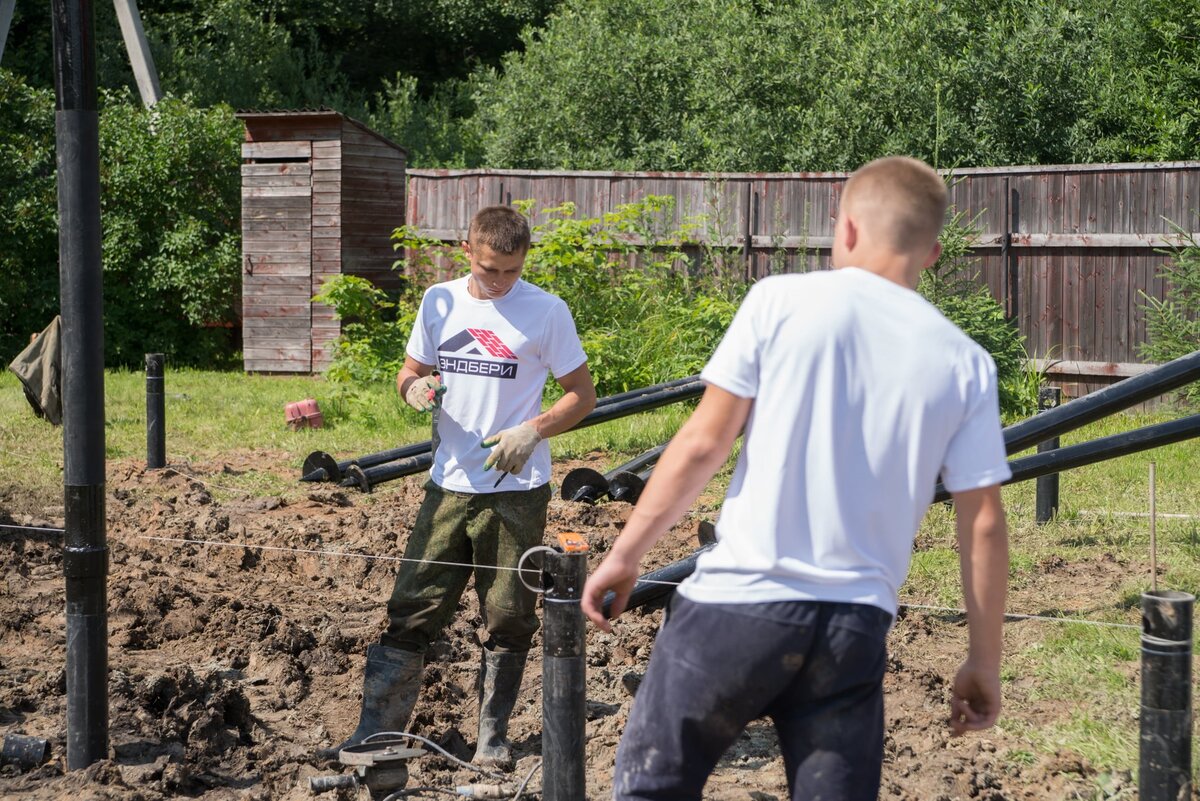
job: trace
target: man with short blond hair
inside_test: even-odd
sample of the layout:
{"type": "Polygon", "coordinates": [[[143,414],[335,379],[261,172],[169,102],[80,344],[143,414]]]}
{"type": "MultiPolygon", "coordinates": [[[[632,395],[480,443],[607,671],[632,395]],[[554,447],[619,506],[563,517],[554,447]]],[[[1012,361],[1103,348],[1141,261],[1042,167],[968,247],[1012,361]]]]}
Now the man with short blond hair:
{"type": "Polygon", "coordinates": [[[716,528],[718,540],[673,598],[618,751],[613,794],[618,801],[699,799],[711,769],[749,721],[767,715],[777,727],[792,799],[876,799],[879,789],[884,731],[882,680],[886,662],[885,638],[894,618],[915,535],[940,475],[954,497],[970,636],[968,656],[954,679],[949,724],[954,735],[991,726],[999,715],[1001,633],[1008,566],[1006,525],[998,485],[1010,475],[1000,428],[995,367],[989,355],[914,291],[921,272],[936,261],[947,202],[944,183],[929,166],[910,158],[887,158],[863,166],[846,183],[835,229],[831,271],[765,278],[752,288],[702,375],[708,385],[699,406],[669,444],[622,532],[583,590],[583,611],[603,630],[611,627],[600,610],[605,591],[614,590],[613,616],[624,610],[643,555],[689,507],[727,458],[739,434],[743,444],[716,528]]]}

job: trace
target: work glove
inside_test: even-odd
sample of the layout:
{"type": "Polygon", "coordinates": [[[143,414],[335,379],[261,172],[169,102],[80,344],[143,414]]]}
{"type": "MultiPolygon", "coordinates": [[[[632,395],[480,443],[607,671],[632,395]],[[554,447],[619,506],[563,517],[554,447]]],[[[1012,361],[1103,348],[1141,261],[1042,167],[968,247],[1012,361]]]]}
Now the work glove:
{"type": "Polygon", "coordinates": [[[502,431],[483,440],[480,446],[494,449],[485,462],[485,470],[497,467],[504,472],[519,474],[542,438],[534,427],[528,423],[523,423],[517,426],[502,431]]]}
{"type": "Polygon", "coordinates": [[[420,412],[428,412],[440,405],[442,395],[446,393],[446,388],[442,381],[439,373],[435,372],[428,376],[419,377],[410,383],[409,387],[405,394],[405,400],[413,408],[420,412]]]}

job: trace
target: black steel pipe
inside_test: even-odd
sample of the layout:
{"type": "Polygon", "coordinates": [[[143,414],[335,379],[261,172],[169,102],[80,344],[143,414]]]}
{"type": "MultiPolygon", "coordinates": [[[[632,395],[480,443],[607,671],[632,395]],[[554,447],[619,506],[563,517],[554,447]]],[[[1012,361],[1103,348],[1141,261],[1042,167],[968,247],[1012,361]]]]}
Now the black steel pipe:
{"type": "Polygon", "coordinates": [[[363,468],[357,465],[352,465],[347,469],[346,474],[340,482],[341,487],[356,487],[364,492],[370,492],[377,484],[405,476],[423,472],[432,466],[433,456],[430,450],[416,456],[373,467],[363,468]]]}
{"type": "Polygon", "coordinates": [[[1012,454],[1049,439],[1184,386],[1200,378],[1200,350],[1149,370],[1142,375],[1131,377],[1005,428],[1004,437],[1007,454],[1012,454]]]}
{"type": "Polygon", "coordinates": [[[147,441],[147,469],[163,469],[166,465],[164,354],[145,354],[146,376],[146,419],[147,441]]]}
{"type": "MultiPolygon", "coordinates": [[[[1166,445],[1200,436],[1200,413],[1165,423],[1157,424],[1014,460],[1009,462],[1013,475],[1005,484],[1015,483],[1166,445]]],[[[940,483],[935,490],[934,501],[950,500],[950,494],[940,483]]]]}
{"type": "MultiPolygon", "coordinates": [[[[336,462],[337,470],[335,475],[326,469],[327,461],[333,458],[321,451],[314,451],[305,461],[301,481],[339,481],[352,464],[364,468],[372,467],[398,460],[413,457],[432,449],[432,439],[417,443],[366,455],[352,459],[336,462]]],[[[663,391],[700,382],[699,375],[694,375],[660,384],[616,394],[597,400],[596,409],[663,391]]]]}
{"type": "MultiPolygon", "coordinates": [[[[1060,484],[1058,472],[1038,477],[1036,487],[1035,520],[1039,524],[1049,523],[1058,512],[1060,484]]],[[[1057,387],[1044,387],[1039,390],[1038,406],[1040,414],[1061,405],[1061,389],[1057,387]]],[[[1055,436],[1038,444],[1038,452],[1042,453],[1059,448],[1061,444],[1059,436],[1055,436]]]]}
{"type": "Polygon", "coordinates": [[[44,764],[50,757],[50,744],[48,739],[12,733],[4,736],[3,744],[0,748],[0,764],[12,764],[24,771],[31,770],[44,764]]]}
{"type": "Polygon", "coordinates": [[[103,302],[100,208],[99,147],[93,12],[91,0],[51,0],[56,98],[56,139],[59,230],[60,297],[62,320],[65,544],[67,766],[71,770],[83,768],[108,756],[107,649],[107,593],[108,552],[105,523],[105,449],[103,302]]]}
{"type": "MultiPolygon", "coordinates": [[[[699,556],[715,547],[715,543],[700,548],[687,557],[640,576],[634,586],[624,611],[650,603],[674,592],[676,585],[693,573],[699,556]]],[[[608,592],[602,602],[602,611],[607,618],[611,615],[612,604],[615,599],[615,593],[608,592]]]]}
{"type": "MultiPolygon", "coordinates": [[[[704,390],[704,383],[698,381],[684,384],[639,397],[609,404],[590,413],[570,430],[577,430],[641,412],[701,396],[704,390]]],[[[364,469],[355,466],[347,470],[347,475],[340,481],[341,486],[354,487],[367,491],[380,483],[424,471],[432,465],[432,453],[427,451],[420,455],[364,469]]]]}
{"type": "Polygon", "coordinates": [[[1192,699],[1192,648],[1194,596],[1184,592],[1161,590],[1142,594],[1143,630],[1141,638],[1141,691],[1139,773],[1139,798],[1143,801],[1174,801],[1192,798],[1191,759],[1192,699]]]}
{"type": "MultiPolygon", "coordinates": [[[[565,500],[587,503],[594,503],[606,494],[610,494],[612,480],[623,474],[631,474],[657,462],[666,447],[666,443],[653,448],[603,474],[590,468],[577,468],[571,471],[564,477],[559,495],[565,500]]],[[[623,493],[621,497],[613,496],[614,500],[623,500],[627,493],[623,493]]]]}
{"type": "Polygon", "coordinates": [[[542,738],[543,794],[544,801],[578,801],[585,798],[585,772],[586,675],[584,619],[581,608],[582,592],[587,573],[587,551],[563,552],[553,551],[546,554],[543,570],[544,593],[543,650],[543,734],[542,738]]]}

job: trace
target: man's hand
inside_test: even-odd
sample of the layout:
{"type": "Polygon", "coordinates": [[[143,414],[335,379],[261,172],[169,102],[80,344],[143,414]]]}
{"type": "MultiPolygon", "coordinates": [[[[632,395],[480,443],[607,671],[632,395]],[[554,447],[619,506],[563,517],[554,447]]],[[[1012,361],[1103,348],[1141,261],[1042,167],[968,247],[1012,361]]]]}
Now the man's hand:
{"type": "Polygon", "coordinates": [[[638,576],[638,562],[624,559],[620,554],[612,552],[588,579],[583,590],[581,607],[585,615],[599,628],[607,632],[611,632],[611,625],[604,615],[602,609],[603,598],[610,589],[617,593],[611,609],[612,618],[616,618],[624,611],[638,576]]]}
{"type": "Polygon", "coordinates": [[[446,392],[446,386],[442,383],[440,374],[436,373],[426,376],[420,376],[412,380],[405,394],[405,400],[413,408],[420,412],[428,412],[440,405],[442,395],[446,392]]]}
{"type": "Polygon", "coordinates": [[[484,463],[485,470],[494,467],[508,473],[519,474],[542,438],[535,428],[527,422],[485,438],[481,443],[482,447],[494,449],[484,463]]]}
{"type": "Polygon", "coordinates": [[[949,724],[953,735],[958,736],[970,731],[976,731],[990,728],[998,718],[1001,706],[1001,688],[998,668],[982,668],[974,664],[968,659],[960,668],[955,678],[952,690],[951,709],[949,724]]]}

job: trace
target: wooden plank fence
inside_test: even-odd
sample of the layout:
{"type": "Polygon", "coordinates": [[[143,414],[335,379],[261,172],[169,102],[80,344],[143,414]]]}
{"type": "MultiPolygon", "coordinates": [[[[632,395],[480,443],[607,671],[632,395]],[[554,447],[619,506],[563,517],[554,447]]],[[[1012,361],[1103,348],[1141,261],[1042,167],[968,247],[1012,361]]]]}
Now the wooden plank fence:
{"type": "MultiPolygon", "coordinates": [[[[1137,353],[1146,336],[1143,295],[1162,299],[1167,288],[1159,272],[1169,257],[1160,251],[1181,243],[1180,230],[1200,236],[1200,161],[1138,164],[1080,165],[961,169],[951,175],[951,204],[973,222],[977,235],[972,252],[978,281],[987,286],[1026,336],[1030,354],[1074,395],[1145,370],[1137,353]]],[[[463,238],[472,213],[484,205],[534,199],[534,225],[546,221],[545,209],[567,202],[574,203],[579,216],[596,216],[649,195],[671,195],[676,199],[674,225],[693,224],[697,241],[733,250],[728,264],[748,277],[828,268],[836,210],[846,173],[738,174],[678,173],[551,172],[507,170],[409,170],[406,221],[425,236],[452,242],[463,238]]]]}

